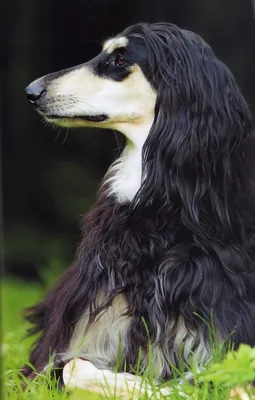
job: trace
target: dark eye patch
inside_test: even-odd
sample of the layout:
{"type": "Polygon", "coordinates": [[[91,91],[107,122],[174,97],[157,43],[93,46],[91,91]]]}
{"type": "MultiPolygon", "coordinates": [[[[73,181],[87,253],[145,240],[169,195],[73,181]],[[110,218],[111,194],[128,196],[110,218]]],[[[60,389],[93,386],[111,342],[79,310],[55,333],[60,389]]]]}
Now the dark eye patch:
{"type": "Polygon", "coordinates": [[[88,64],[94,71],[98,76],[105,77],[115,81],[120,82],[126,79],[131,73],[131,66],[137,63],[146,75],[148,67],[148,63],[147,52],[145,46],[140,41],[134,40],[130,40],[126,47],[121,47],[116,49],[110,54],[105,51],[101,52],[98,56],[89,62],[88,64]]]}
{"type": "Polygon", "coordinates": [[[99,76],[103,76],[109,79],[120,82],[127,78],[131,74],[130,66],[134,64],[134,61],[130,55],[127,48],[119,48],[115,50],[110,54],[103,52],[101,54],[101,58],[98,64],[94,63],[94,70],[99,76]]]}
{"type": "Polygon", "coordinates": [[[112,64],[118,67],[123,67],[123,66],[127,67],[133,64],[133,62],[132,58],[129,53],[127,48],[122,48],[124,47],[114,50],[109,56],[109,60],[108,64],[112,64]]]}
{"type": "Polygon", "coordinates": [[[135,63],[129,53],[128,48],[122,47],[115,50],[110,54],[105,51],[101,52],[98,56],[91,60],[87,65],[89,65],[97,75],[109,79],[120,82],[127,78],[131,72],[129,67],[135,63]],[[123,62],[119,62],[119,66],[117,61],[123,59],[123,62]]]}

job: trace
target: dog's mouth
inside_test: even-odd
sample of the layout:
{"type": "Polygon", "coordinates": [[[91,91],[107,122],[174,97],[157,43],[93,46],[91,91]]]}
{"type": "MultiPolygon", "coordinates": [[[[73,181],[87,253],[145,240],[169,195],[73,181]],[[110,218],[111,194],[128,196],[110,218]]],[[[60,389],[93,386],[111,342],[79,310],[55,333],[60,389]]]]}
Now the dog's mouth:
{"type": "Polygon", "coordinates": [[[63,120],[68,121],[77,121],[98,122],[102,122],[108,119],[108,117],[106,114],[92,115],[87,115],[79,116],[81,115],[73,116],[69,116],[50,114],[44,114],[43,116],[49,121],[55,122],[63,120]]]}

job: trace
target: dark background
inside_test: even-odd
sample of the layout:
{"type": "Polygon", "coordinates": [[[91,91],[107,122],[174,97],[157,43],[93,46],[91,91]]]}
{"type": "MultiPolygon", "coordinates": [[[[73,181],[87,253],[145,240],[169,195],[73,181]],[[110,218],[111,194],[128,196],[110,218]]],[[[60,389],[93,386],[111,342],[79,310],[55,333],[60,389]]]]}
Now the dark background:
{"type": "Polygon", "coordinates": [[[81,217],[93,203],[100,180],[117,153],[118,144],[113,133],[109,131],[77,129],[68,132],[64,130],[53,130],[42,123],[41,118],[27,103],[23,94],[24,88],[33,80],[48,73],[82,63],[96,55],[100,50],[102,40],[121,31],[127,26],[137,22],[147,22],[168,21],[198,33],[211,45],[219,58],[226,62],[234,74],[254,114],[255,110],[255,23],[250,0],[131,0],[127,1],[105,0],[10,0],[2,4],[2,36],[4,61],[3,80],[2,86],[3,90],[2,153],[3,200],[4,256],[6,274],[14,274],[28,278],[41,278],[46,270],[60,270],[66,267],[73,258],[80,235],[79,225],[81,217]]]}

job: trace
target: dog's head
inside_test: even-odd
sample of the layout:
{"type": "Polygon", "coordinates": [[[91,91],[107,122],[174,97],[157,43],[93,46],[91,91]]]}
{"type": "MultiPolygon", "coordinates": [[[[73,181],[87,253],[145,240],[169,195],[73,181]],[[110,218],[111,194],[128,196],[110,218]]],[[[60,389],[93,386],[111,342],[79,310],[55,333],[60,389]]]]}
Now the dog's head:
{"type": "Polygon", "coordinates": [[[157,95],[163,96],[159,89],[171,94],[167,106],[167,112],[173,112],[178,103],[191,101],[192,96],[201,96],[197,89],[199,83],[196,79],[201,79],[200,72],[202,71],[201,64],[206,57],[214,57],[210,48],[195,34],[182,30],[171,24],[161,24],[138,24],[128,28],[118,36],[105,42],[101,53],[89,62],[64,70],[44,76],[31,83],[24,91],[29,101],[35,108],[48,121],[61,126],[70,127],[92,126],[118,129],[128,136],[134,126],[148,125],[147,134],[154,118],[157,95]],[[189,95],[187,98],[187,79],[189,79],[189,95]],[[176,95],[178,91],[179,101],[176,95]]]}
{"type": "MultiPolygon", "coordinates": [[[[199,36],[168,23],[133,25],[114,38],[105,42],[101,53],[90,61],[78,66],[47,75],[34,81],[24,90],[29,101],[46,120],[60,126],[71,127],[91,126],[116,129],[122,132],[133,142],[144,144],[146,137],[150,135],[148,155],[150,149],[157,149],[160,153],[159,157],[165,157],[169,160],[180,158],[179,164],[183,165],[184,159],[192,154],[205,153],[210,149],[211,153],[227,151],[233,146],[237,147],[238,142],[243,140],[243,134],[249,130],[243,130],[243,124],[251,119],[249,111],[231,73],[225,65],[217,59],[212,50],[199,36]]],[[[189,161],[193,165],[193,156],[189,161]]]]}
{"type": "Polygon", "coordinates": [[[156,91],[148,77],[147,71],[149,67],[148,52],[145,44],[141,37],[132,37],[132,35],[121,34],[115,38],[108,40],[103,44],[102,52],[98,56],[86,63],[64,70],[44,76],[34,81],[24,90],[29,101],[44,118],[51,123],[66,127],[80,127],[87,126],[94,127],[113,128],[124,132],[129,131],[132,126],[138,126],[152,123],[154,116],[154,111],[156,99],[156,91]]]}

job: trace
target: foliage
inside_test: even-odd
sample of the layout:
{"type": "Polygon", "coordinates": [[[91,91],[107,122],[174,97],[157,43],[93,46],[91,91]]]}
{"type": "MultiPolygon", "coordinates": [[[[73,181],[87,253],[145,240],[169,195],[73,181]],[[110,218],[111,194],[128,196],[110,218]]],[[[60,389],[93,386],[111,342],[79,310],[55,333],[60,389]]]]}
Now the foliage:
{"type": "Polygon", "coordinates": [[[233,386],[239,384],[245,384],[248,382],[253,382],[255,379],[255,348],[251,348],[247,345],[242,344],[239,348],[237,352],[228,352],[228,353],[222,363],[214,363],[205,375],[203,379],[208,382],[212,381],[218,384],[222,384],[225,386],[233,386]]]}

